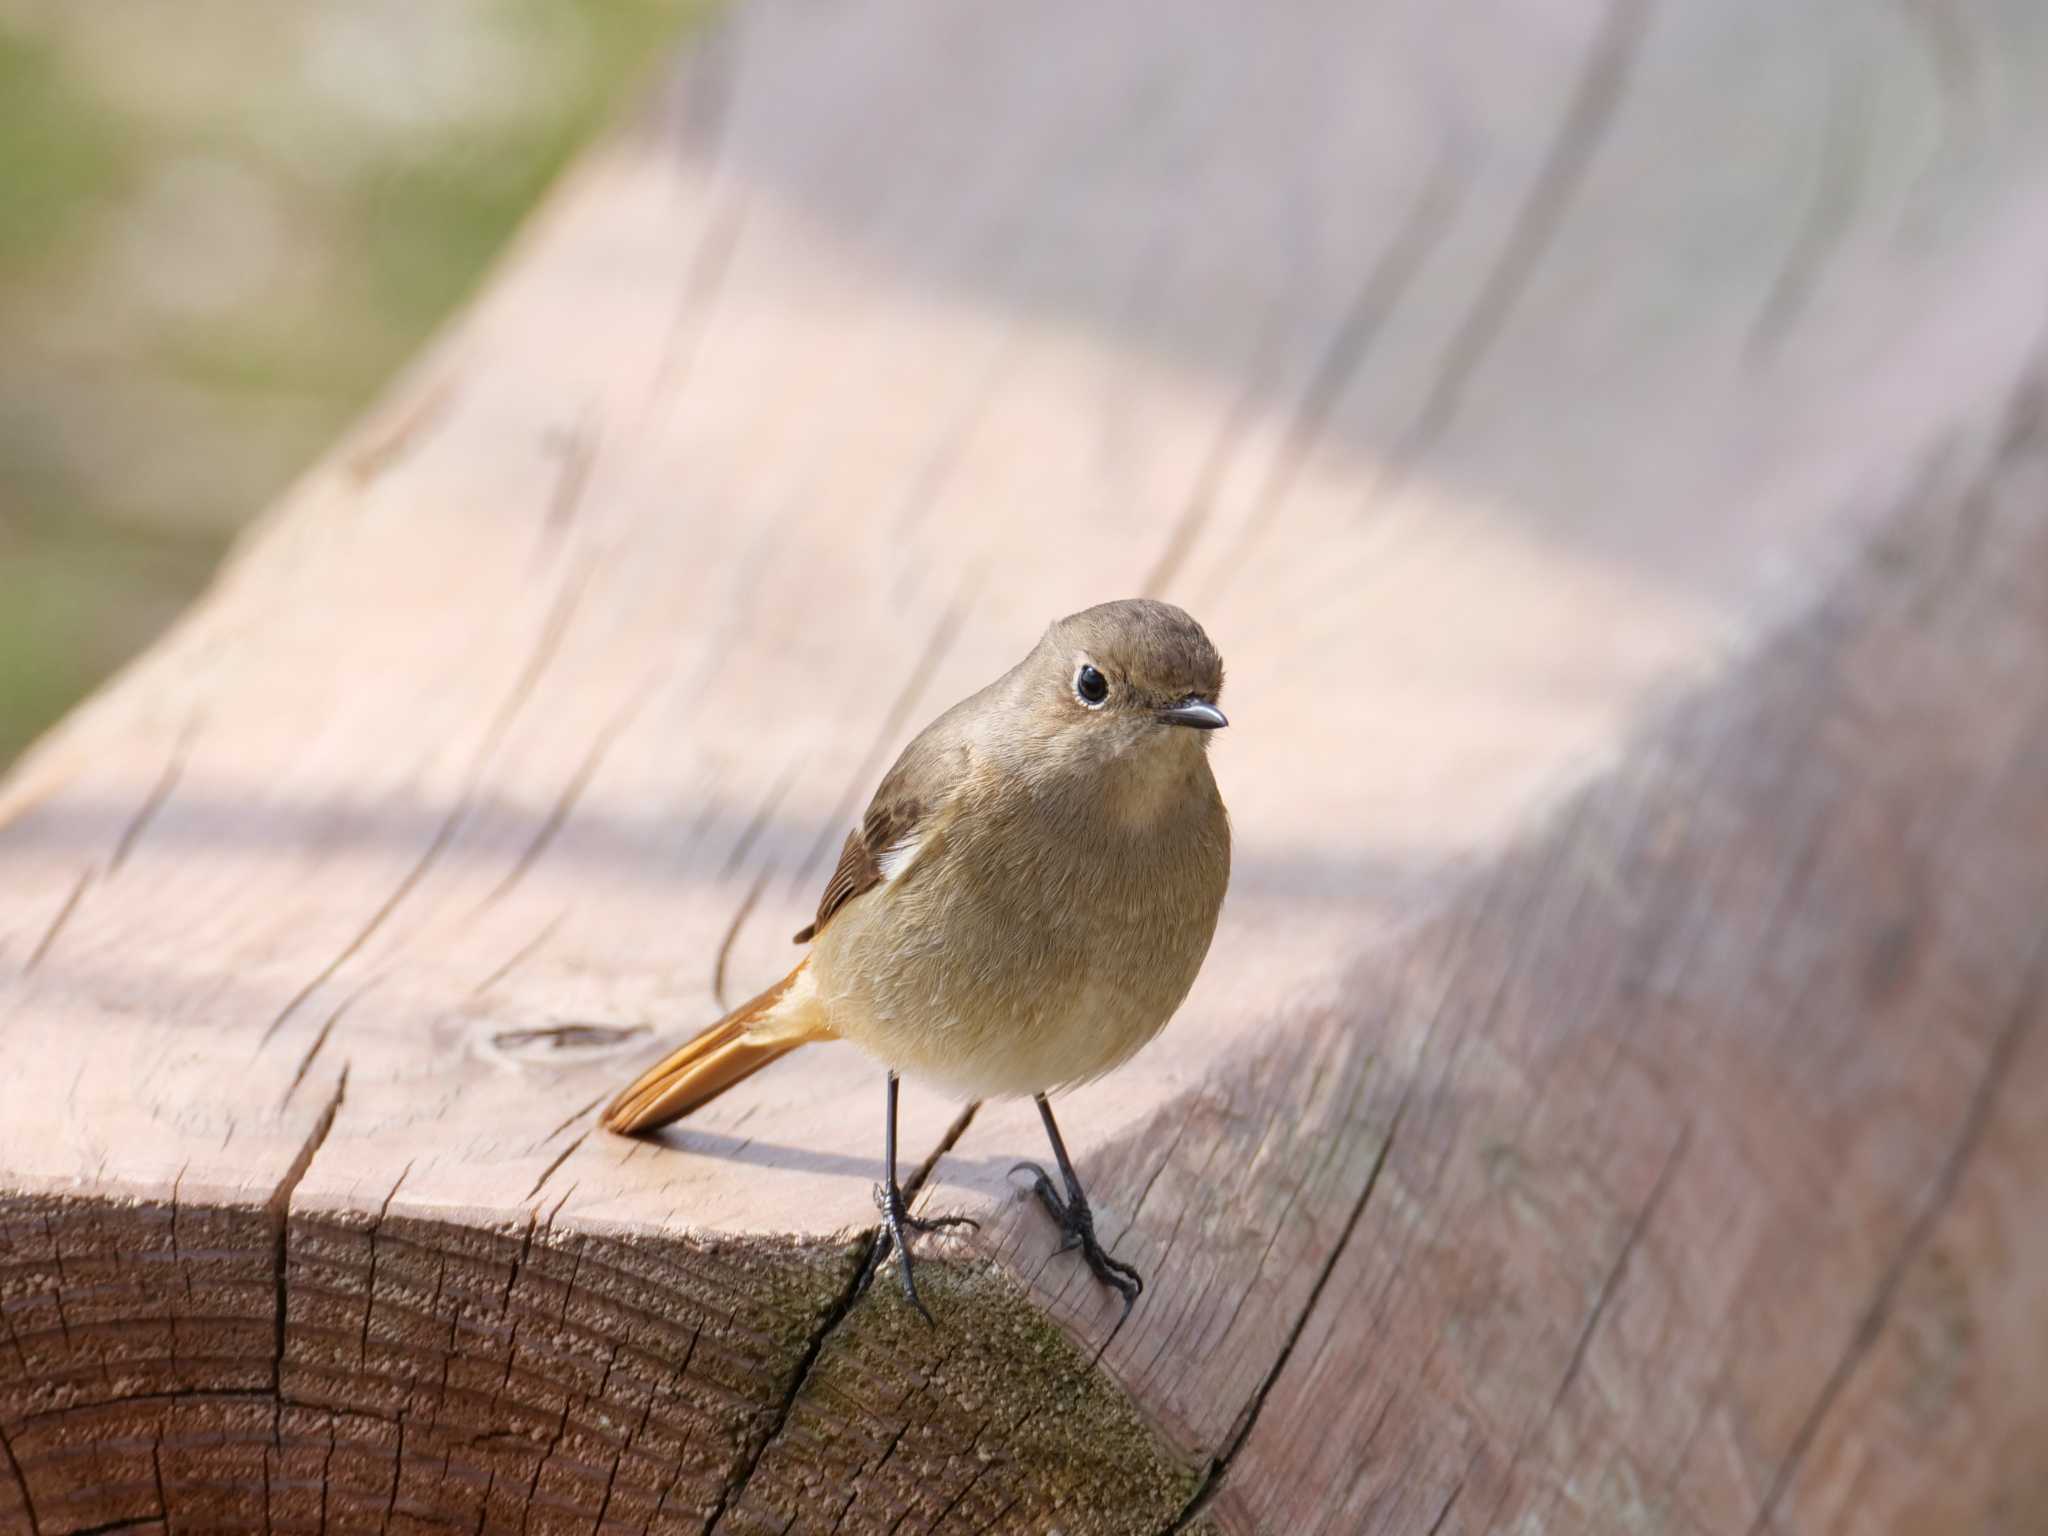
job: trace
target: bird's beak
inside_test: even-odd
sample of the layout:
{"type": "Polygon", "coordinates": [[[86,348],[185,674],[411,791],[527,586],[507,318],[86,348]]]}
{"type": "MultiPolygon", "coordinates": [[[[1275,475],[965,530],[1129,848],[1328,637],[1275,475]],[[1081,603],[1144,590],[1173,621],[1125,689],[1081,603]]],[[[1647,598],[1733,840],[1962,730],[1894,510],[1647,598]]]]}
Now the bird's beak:
{"type": "Polygon", "coordinates": [[[1190,698],[1178,704],[1160,711],[1158,717],[1162,722],[1204,730],[1220,729],[1228,724],[1227,718],[1215,705],[1196,698],[1190,698]]]}

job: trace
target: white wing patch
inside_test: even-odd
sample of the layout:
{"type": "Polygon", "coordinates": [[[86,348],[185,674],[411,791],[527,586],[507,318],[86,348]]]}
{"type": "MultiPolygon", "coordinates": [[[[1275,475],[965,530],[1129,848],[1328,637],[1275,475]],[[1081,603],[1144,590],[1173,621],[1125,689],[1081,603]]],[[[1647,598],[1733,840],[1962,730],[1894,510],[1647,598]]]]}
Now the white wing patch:
{"type": "Polygon", "coordinates": [[[881,852],[876,861],[883,883],[891,883],[907,870],[917,857],[923,841],[915,836],[892,845],[881,852]]]}

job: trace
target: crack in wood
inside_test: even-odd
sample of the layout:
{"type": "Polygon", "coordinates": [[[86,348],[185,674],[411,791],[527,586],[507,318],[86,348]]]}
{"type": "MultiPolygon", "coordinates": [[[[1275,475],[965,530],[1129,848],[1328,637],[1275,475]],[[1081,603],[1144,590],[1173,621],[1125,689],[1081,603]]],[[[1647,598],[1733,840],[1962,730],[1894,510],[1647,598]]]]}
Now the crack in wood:
{"type": "Polygon", "coordinates": [[[591,1113],[612,1096],[611,1091],[607,1090],[581,1107],[561,1122],[542,1140],[542,1144],[552,1140],[580,1120],[591,1113]]]}
{"type": "Polygon", "coordinates": [[[905,543],[938,505],[969,443],[985,420],[1003,382],[1011,374],[1027,331],[1020,317],[1013,317],[994,347],[975,384],[939,432],[920,467],[911,478],[893,520],[894,538],[905,543]]]}
{"type": "MultiPolygon", "coordinates": [[[[871,1469],[864,1461],[851,1475],[849,1492],[833,1520],[828,1536],[835,1536],[843,1529],[845,1520],[862,1493],[868,1476],[881,1470],[890,1460],[912,1426],[911,1418],[907,1417],[892,1436],[871,1469]]],[[[901,1515],[892,1525],[900,1524],[901,1515]]],[[[929,1423],[929,1415],[922,1422],[929,1423]]]]}
{"type": "MultiPolygon", "coordinates": [[[[1252,1278],[1242,1287],[1218,1336],[1229,1337],[1252,1296],[1258,1278],[1265,1274],[1274,1249],[1287,1226],[1302,1195],[1321,1170],[1318,1166],[1306,1170],[1289,1188],[1258,1261],[1252,1270],[1252,1278]]],[[[1340,1149],[1332,1145],[1329,1156],[1339,1155],[1340,1149]]]]}
{"type": "Polygon", "coordinates": [[[1259,337],[1239,392],[1218,423],[1187,500],[1152,570],[1141,580],[1138,590],[1144,595],[1159,596],[1174,579],[1212,517],[1223,482],[1256,413],[1266,386],[1266,376],[1279,343],[1281,306],[1277,297],[1267,305],[1259,337]]]}
{"type": "MultiPolygon", "coordinates": [[[[1182,1230],[1195,1206],[1193,1201],[1183,1201],[1175,1218],[1174,1225],[1156,1251],[1158,1268],[1164,1269],[1177,1251],[1182,1230]]],[[[1223,1136],[1208,1137],[1208,1149],[1202,1165],[1194,1171],[1191,1182],[1196,1189],[1207,1188],[1215,1158],[1225,1145],[1223,1136]]],[[[1059,1252],[1056,1247],[1047,1251],[1029,1278],[1028,1285],[1035,1290],[1044,1269],[1059,1252]]],[[[1158,1365],[1160,1357],[1170,1346],[1170,1338],[1162,1333],[1155,1354],[1145,1363],[1144,1371],[1148,1372],[1158,1365]]]]}
{"type": "MultiPolygon", "coordinates": [[[[1431,254],[1453,226],[1464,196],[1466,173],[1452,146],[1446,145],[1392,239],[1367,270],[1318,360],[1288,429],[1287,437],[1254,498],[1250,511],[1205,598],[1214,598],[1254,544],[1269,531],[1350,383],[1356,377],[1388,320],[1397,310],[1431,254]]],[[[1145,590],[1155,592],[1174,574],[1199,528],[1184,515],[1145,590]]]]}
{"type": "Polygon", "coordinates": [[[722,1014],[731,1011],[726,989],[726,976],[730,955],[738,936],[775,870],[775,864],[769,863],[758,872],[727,926],[716,951],[711,982],[714,1002],[722,1014]]]}
{"type": "Polygon", "coordinates": [[[1158,1180],[1168,1166],[1194,1120],[1196,1111],[1203,1103],[1199,1095],[1190,1095],[1188,1101],[1187,1113],[1183,1114],[1161,1158],[1143,1185],[1131,1207],[1123,1228],[1109,1247],[1112,1253],[1135,1228],[1145,1205],[1158,1180]]]}
{"type": "MultiPolygon", "coordinates": [[[[368,1233],[368,1262],[364,1288],[364,1309],[359,1341],[359,1358],[366,1367],[368,1336],[375,1309],[375,1291],[378,1262],[378,1238],[393,1201],[414,1166],[414,1160],[408,1160],[382,1202],[368,1233]]],[[[402,1448],[403,1408],[399,1415],[402,1448]]]]}
{"type": "MultiPolygon", "coordinates": [[[[837,1536],[844,1527],[846,1519],[867,1487],[869,1479],[885,1467],[913,1428],[929,1429],[938,1411],[934,1404],[920,1419],[906,1418],[871,1467],[864,1461],[852,1475],[852,1488],[846,1500],[835,1516],[827,1536],[837,1536]]],[[[915,1500],[909,1500],[891,1523],[883,1536],[893,1536],[916,1507],[915,1500]]],[[[933,1379],[941,1379],[957,1351],[949,1350],[933,1364],[930,1374],[933,1379]]],[[[937,1530],[944,1519],[943,1515],[932,1522],[930,1529],[937,1530]]],[[[799,1509],[791,1519],[800,1518],[803,1512],[799,1509]]],[[[986,1470],[986,1463],[975,1476],[986,1470]]]]}
{"type": "Polygon", "coordinates": [[[1843,240],[1861,198],[1868,148],[1866,93],[1859,76],[1838,55],[1813,193],[1779,270],[1765,294],[1744,344],[1744,361],[1753,367],[1769,360],[1808,303],[1821,271],[1843,240]]]}
{"type": "Polygon", "coordinates": [[[713,213],[696,247],[664,344],[649,402],[683,392],[694,369],[697,350],[708,331],[731,270],[734,255],[748,220],[750,205],[747,195],[735,193],[713,213]]]}
{"type": "MultiPolygon", "coordinates": [[[[935,1533],[943,1530],[945,1522],[972,1492],[995,1463],[993,1458],[981,1463],[957,1492],[938,1513],[927,1528],[935,1533]]],[[[915,1509],[915,1504],[906,1503],[904,1510],[892,1524],[886,1536],[892,1536],[915,1509]]]]}
{"type": "MultiPolygon", "coordinates": [[[[849,1251],[864,1254],[850,1278],[814,1330],[791,1377],[790,1385],[759,1442],[748,1450],[735,1474],[728,1480],[703,1527],[703,1536],[715,1536],[727,1512],[744,1492],[766,1455],[781,1437],[827,1343],[857,1305],[879,1269],[882,1258],[877,1241],[879,1224],[859,1230],[849,1251]]],[[[941,1158],[954,1147],[970,1127],[980,1106],[978,1100],[965,1106],[933,1150],[903,1184],[906,1208],[914,1208],[916,1198],[941,1158]]]]}
{"type": "MultiPolygon", "coordinates": [[[[153,1479],[159,1507],[159,1517],[168,1525],[170,1518],[170,1507],[164,1484],[161,1465],[161,1439],[151,1444],[151,1456],[153,1479]]],[[[265,1507],[267,1520],[269,1505],[267,1490],[267,1462],[266,1458],[266,1490],[265,1507]]]]}
{"type": "Polygon", "coordinates": [[[273,1444],[282,1444],[281,1418],[286,1399],[281,1380],[287,1333],[289,1208],[291,1198],[330,1133],[346,1095],[348,1068],[344,1063],[333,1095],[266,1205],[273,1228],[273,1319],[271,1365],[272,1419],[273,1444]]]}
{"type": "Polygon", "coordinates": [[[799,883],[808,877],[834,843],[841,839],[863,795],[873,793],[871,786],[880,773],[881,756],[907,725],[932,676],[951,649],[963,623],[973,584],[971,580],[941,615],[919,657],[907,670],[907,678],[850,780],[850,784],[795,870],[794,881],[799,883]]]}
{"type": "Polygon", "coordinates": [[[4,1425],[0,1425],[0,1456],[4,1458],[19,1490],[23,1508],[31,1536],[40,1536],[40,1525],[35,1504],[29,1486],[13,1450],[11,1442],[4,1425]]]}
{"type": "MultiPolygon", "coordinates": [[[[631,1440],[621,1443],[614,1455],[607,1474],[605,1489],[592,1527],[593,1533],[601,1533],[613,1498],[619,1471],[627,1451],[631,1446],[631,1440]]],[[[616,1358],[616,1348],[612,1358],[616,1358]]],[[[599,1398],[603,1394],[600,1388],[599,1398]]],[[[607,1377],[610,1368],[608,1364],[607,1377]]]]}
{"type": "Polygon", "coordinates": [[[1457,416],[1470,379],[1491,348],[1554,239],[1619,104],[1647,28],[1650,0],[1611,0],[1541,168],[1517,212],[1505,243],[1448,345],[1420,412],[1392,457],[1396,466],[1406,467],[1437,441],[1457,416]]]}
{"type": "Polygon", "coordinates": [[[1465,1478],[1461,1476],[1450,1492],[1438,1513],[1429,1526],[1425,1536],[1439,1536],[1462,1493],[1466,1484],[1465,1478]]]}
{"type": "Polygon", "coordinates": [[[1975,43],[1969,31],[1962,8],[1949,0],[1903,0],[1901,9],[1910,20],[1930,60],[1930,71],[1945,99],[1953,103],[1969,102],[1979,89],[1984,71],[1975,43]]]}
{"type": "Polygon", "coordinates": [[[258,1045],[268,1044],[300,1008],[368,942],[431,870],[467,815],[472,798],[467,790],[438,826],[433,839],[395,887],[349,941],[284,1006],[266,1028],[258,1045]]]}
{"type": "Polygon", "coordinates": [[[288,1105],[308,1074],[314,1062],[325,1046],[335,1027],[353,1005],[378,984],[378,979],[373,979],[357,989],[333,1010],[298,1065],[280,1103],[281,1108],[288,1105]]]}
{"type": "Polygon", "coordinates": [[[539,551],[543,556],[562,542],[581,505],[590,481],[602,443],[601,419],[594,407],[587,406],[575,426],[555,439],[561,462],[554,490],[545,510],[539,551]]]}
{"type": "Polygon", "coordinates": [[[568,909],[564,908],[548,921],[534,937],[529,940],[483,978],[470,991],[472,999],[481,997],[502,981],[540,949],[559,927],[568,914],[568,909]]]}
{"type": "Polygon", "coordinates": [[[1010,1512],[1020,1500],[1020,1496],[1015,1496],[996,1511],[989,1521],[976,1529],[972,1536],[988,1536],[1010,1512]]]}
{"type": "Polygon", "coordinates": [[[1550,1423],[1582,1369],[1592,1341],[1630,1266],[1636,1250],[1668,1191],[1673,1176],[1690,1144],[1690,1122],[1683,1124],[1647,1196],[1632,1221],[1615,1261],[1610,1265],[1592,1305],[1574,1341],[1574,1345],[1551,1399],[1540,1418],[1525,1427],[1517,1442],[1501,1480],[1499,1495],[1482,1528],[1496,1529],[1503,1509],[1515,1491],[1515,1476],[1529,1450],[1550,1423]]]}
{"type": "Polygon", "coordinates": [[[109,878],[119,871],[144,832],[169,799],[181,777],[197,727],[196,719],[180,733],[156,781],[135,813],[125,826],[109,859],[107,874],[109,878]]]}
{"type": "MultiPolygon", "coordinates": [[[[722,935],[715,954],[711,983],[713,998],[721,1013],[729,1011],[726,989],[726,973],[731,951],[747,919],[778,866],[772,858],[760,871],[744,896],[722,935]]],[[[796,768],[790,764],[776,779],[730,851],[720,873],[720,881],[731,879],[743,865],[753,846],[763,834],[794,781],[796,768]]]]}
{"type": "Polygon", "coordinates": [[[1942,172],[1967,152],[1972,129],[1984,108],[1981,98],[1985,67],[1960,6],[1949,0],[1901,0],[1906,24],[1926,58],[1939,105],[1939,125],[1933,145],[1905,200],[1897,234],[1908,235],[1916,219],[1923,218],[1940,184],[1942,172]]]}
{"type": "Polygon", "coordinates": [[[380,1527],[380,1532],[388,1532],[394,1515],[399,1486],[402,1479],[403,1463],[405,1452],[405,1410],[400,1408],[396,1428],[396,1443],[393,1454],[390,1488],[380,1527]]]}
{"type": "Polygon", "coordinates": [[[1792,1484],[1827,1415],[1881,1335],[1909,1268],[1924,1250],[1977,1149],[2022,1040],[2043,1011],[2044,993],[2048,993],[2048,929],[2038,934],[2017,999],[1980,1072],[1955,1139],[1921,1209],[1914,1216],[1896,1251],[1887,1263],[1849,1341],[1794,1436],[1789,1450],[1776,1470],[1748,1530],[1748,1536],[1758,1536],[1774,1526],[1777,1509],[1792,1484]]]}
{"type": "Polygon", "coordinates": [[[564,1148],[544,1169],[526,1196],[527,1203],[536,1198],[552,1176],[562,1165],[588,1138],[590,1131],[586,1131],[568,1143],[564,1148]]]}
{"type": "Polygon", "coordinates": [[[366,487],[394,466],[406,451],[442,420],[457,394],[457,374],[453,369],[425,388],[417,398],[402,407],[386,429],[374,430],[364,443],[345,459],[343,472],[358,490],[366,487]]]}
{"type": "Polygon", "coordinates": [[[431,840],[380,905],[341,950],[292,996],[266,1028],[258,1045],[266,1045],[314,994],[362,949],[433,869],[469,815],[488,765],[509,728],[556,655],[590,578],[592,561],[586,557],[565,577],[524,664],[500,703],[471,758],[463,791],[439,822],[431,840]]]}
{"type": "Polygon", "coordinates": [[[1689,1123],[1682,1126],[1649,1194],[1631,1225],[1615,1263],[1611,1266],[1577,1339],[1546,1414],[1546,1419],[1555,1412],[1582,1368],[1592,1341],[1631,1264],[1634,1255],[1668,1189],[1690,1143],[1691,1128],[1689,1123]]]}
{"type": "Polygon", "coordinates": [[[592,580],[597,562],[595,554],[587,553],[564,576],[520,671],[502,699],[471,763],[470,778],[477,779],[509,727],[531,697],[555,659],[592,580]]]}
{"type": "Polygon", "coordinates": [[[625,733],[651,695],[644,687],[636,691],[595,736],[585,754],[557,796],[543,822],[501,881],[478,903],[477,911],[491,906],[508,894],[535,867],[564,827],[616,741],[625,733]]]}
{"type": "Polygon", "coordinates": [[[1250,1436],[1270,1393],[1284,1371],[1329,1282],[1357,1230],[1386,1165],[1413,1091],[1398,1101],[1386,1133],[1358,1197],[1337,1240],[1323,1262],[1309,1294],[1275,1358],[1241,1415],[1222,1451],[1212,1457],[1200,1483],[1180,1513],[1164,1529],[1161,1536],[1179,1536],[1188,1529],[1219,1493],[1233,1461],[1250,1436]]]}
{"type": "Polygon", "coordinates": [[[63,902],[27,958],[23,968],[23,974],[32,973],[45,957],[67,925],[96,873],[96,866],[88,865],[80,874],[63,902]]]}

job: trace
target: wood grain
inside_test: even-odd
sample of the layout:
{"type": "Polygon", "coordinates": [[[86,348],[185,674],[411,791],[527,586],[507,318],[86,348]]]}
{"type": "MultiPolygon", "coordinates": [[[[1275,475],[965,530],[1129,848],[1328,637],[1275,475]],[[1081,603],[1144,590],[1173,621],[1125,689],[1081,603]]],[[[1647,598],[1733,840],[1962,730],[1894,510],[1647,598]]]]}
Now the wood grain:
{"type": "Polygon", "coordinates": [[[2047,549],[2040,456],[2047,34],[2025,4],[1817,13],[1755,3],[1006,6],[758,0],[694,43],[657,99],[580,162],[475,306],[257,530],[181,628],[29,755],[0,795],[0,1529],[1040,1532],[2026,1529],[2042,1507],[2036,1006],[2047,549]],[[1240,859],[1211,965],[1164,1041],[1060,1110],[1108,1232],[1153,1283],[1125,1329],[1005,1176],[1041,1146],[1031,1109],[906,1095],[905,1147],[930,1202],[985,1217],[972,1243],[930,1246],[932,1333],[865,1264],[882,1097],[878,1070],[842,1046],[801,1051],[651,1145],[594,1132],[595,1109],[641,1062],[781,972],[848,825],[908,734],[1020,655],[1051,616],[1140,589],[1193,607],[1229,658],[1232,726],[1216,750],[1240,859]]]}

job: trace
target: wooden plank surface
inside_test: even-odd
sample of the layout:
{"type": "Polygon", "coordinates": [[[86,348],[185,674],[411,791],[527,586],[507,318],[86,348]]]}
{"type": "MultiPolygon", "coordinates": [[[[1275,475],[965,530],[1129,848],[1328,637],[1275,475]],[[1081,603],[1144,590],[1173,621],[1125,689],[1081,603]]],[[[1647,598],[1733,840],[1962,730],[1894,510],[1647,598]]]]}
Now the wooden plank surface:
{"type": "Polygon", "coordinates": [[[27,758],[0,791],[0,1159],[1,1521],[48,1534],[96,1529],[1162,1530],[1189,1513],[1241,1530],[2021,1528],[2043,1493],[2022,1447],[2039,1424],[2035,1050],[2027,994],[2041,840],[2036,350],[2044,315],[2043,22],[2026,4],[1795,10],[1758,3],[1030,7],[762,0],[695,45],[655,104],[582,162],[477,306],[268,520],[181,629],[27,758]],[[1154,1284],[1124,1331],[1003,1179],[1039,1142],[1029,1109],[908,1095],[907,1144],[941,1202],[993,1218],[931,1281],[941,1330],[912,1328],[886,1284],[853,1299],[875,1168],[880,1084],[850,1049],[802,1051],[653,1146],[592,1134],[594,1108],[638,1061],[779,972],[845,827],[902,740],[1076,606],[1138,590],[1186,602],[1226,652],[1234,726],[1216,753],[1241,852],[1205,978],[1165,1040],[1062,1112],[1109,1227],[1154,1284]]]}

